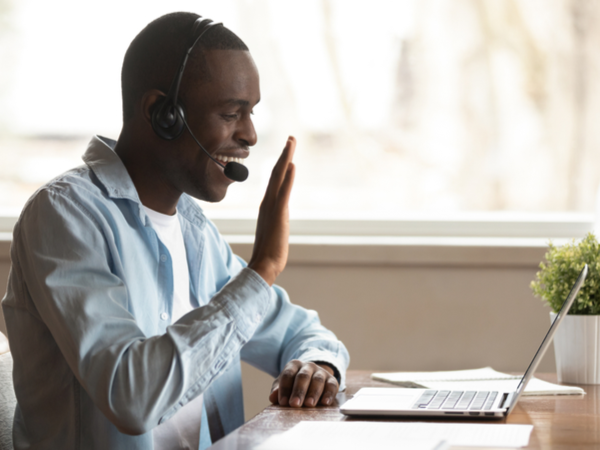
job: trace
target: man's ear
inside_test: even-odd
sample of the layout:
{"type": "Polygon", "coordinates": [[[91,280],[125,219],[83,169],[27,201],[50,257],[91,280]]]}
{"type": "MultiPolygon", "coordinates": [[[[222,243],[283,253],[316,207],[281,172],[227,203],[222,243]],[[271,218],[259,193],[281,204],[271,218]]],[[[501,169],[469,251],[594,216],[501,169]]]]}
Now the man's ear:
{"type": "Polygon", "coordinates": [[[142,116],[144,120],[151,126],[152,122],[152,113],[154,109],[160,101],[165,99],[166,95],[161,91],[157,89],[152,89],[145,92],[143,95],[140,103],[142,116]]]}

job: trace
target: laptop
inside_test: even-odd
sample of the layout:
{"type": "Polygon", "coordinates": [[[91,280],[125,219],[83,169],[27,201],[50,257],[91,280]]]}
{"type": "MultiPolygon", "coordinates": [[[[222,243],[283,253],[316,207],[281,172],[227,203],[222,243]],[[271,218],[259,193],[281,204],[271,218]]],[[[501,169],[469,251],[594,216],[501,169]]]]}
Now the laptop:
{"type": "Polygon", "coordinates": [[[354,396],[339,408],[342,413],[351,416],[395,416],[462,417],[488,419],[498,419],[508,416],[512,411],[548,348],[557,329],[568,312],[587,276],[588,268],[587,263],[580,273],[575,283],[563,305],[549,329],[528,368],[514,392],[465,390],[444,390],[401,388],[362,388],[354,396]]]}

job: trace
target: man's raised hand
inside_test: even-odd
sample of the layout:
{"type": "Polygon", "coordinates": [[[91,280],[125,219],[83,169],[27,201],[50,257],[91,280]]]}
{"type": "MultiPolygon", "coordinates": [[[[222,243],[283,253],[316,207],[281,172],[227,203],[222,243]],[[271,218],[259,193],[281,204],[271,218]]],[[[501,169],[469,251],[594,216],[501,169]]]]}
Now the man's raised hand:
{"type": "Polygon", "coordinates": [[[295,167],[292,160],[296,145],[295,137],[290,136],[281,155],[274,168],[263,200],[260,206],[253,253],[248,266],[259,274],[271,286],[277,277],[283,270],[287,262],[289,243],[289,209],[288,205],[295,174],[295,167]]]}

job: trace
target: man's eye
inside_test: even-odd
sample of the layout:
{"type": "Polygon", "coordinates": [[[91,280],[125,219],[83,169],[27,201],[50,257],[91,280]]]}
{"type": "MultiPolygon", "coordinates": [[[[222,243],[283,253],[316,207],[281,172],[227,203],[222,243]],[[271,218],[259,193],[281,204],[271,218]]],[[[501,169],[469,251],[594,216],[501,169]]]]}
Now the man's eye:
{"type": "Polygon", "coordinates": [[[227,120],[231,121],[232,120],[236,120],[238,116],[238,115],[234,113],[235,114],[223,114],[223,117],[227,120]]]}

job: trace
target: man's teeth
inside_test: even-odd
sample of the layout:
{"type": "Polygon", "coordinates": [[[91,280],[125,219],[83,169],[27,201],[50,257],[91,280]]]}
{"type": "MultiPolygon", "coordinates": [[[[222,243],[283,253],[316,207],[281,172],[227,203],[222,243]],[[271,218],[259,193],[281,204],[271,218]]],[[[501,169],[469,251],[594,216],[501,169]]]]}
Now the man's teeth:
{"type": "Polygon", "coordinates": [[[234,162],[241,164],[244,164],[244,162],[243,158],[229,157],[230,156],[217,155],[215,158],[220,161],[225,162],[223,163],[234,162]]]}

